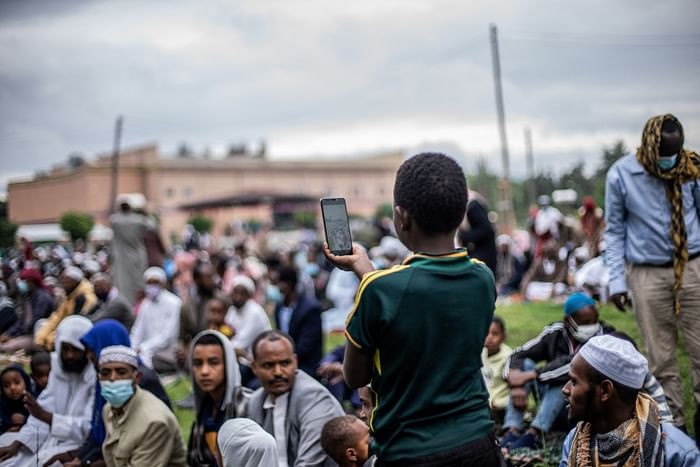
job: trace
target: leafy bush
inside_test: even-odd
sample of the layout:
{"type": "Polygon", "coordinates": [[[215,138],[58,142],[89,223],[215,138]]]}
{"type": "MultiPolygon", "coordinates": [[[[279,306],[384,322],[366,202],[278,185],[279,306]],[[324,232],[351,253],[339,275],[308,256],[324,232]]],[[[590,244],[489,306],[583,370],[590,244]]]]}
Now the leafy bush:
{"type": "Polygon", "coordinates": [[[70,211],[65,213],[60,217],[59,224],[62,229],[69,233],[73,241],[80,239],[84,241],[87,240],[88,235],[94,225],[94,220],[92,216],[86,213],[70,211]]]}
{"type": "Polygon", "coordinates": [[[8,248],[13,246],[15,242],[15,234],[18,228],[18,226],[12,223],[6,219],[0,219],[0,248],[8,248]]]}
{"type": "Polygon", "coordinates": [[[210,232],[215,222],[211,219],[201,215],[195,215],[189,219],[187,223],[191,224],[198,233],[206,233],[210,232]]]}

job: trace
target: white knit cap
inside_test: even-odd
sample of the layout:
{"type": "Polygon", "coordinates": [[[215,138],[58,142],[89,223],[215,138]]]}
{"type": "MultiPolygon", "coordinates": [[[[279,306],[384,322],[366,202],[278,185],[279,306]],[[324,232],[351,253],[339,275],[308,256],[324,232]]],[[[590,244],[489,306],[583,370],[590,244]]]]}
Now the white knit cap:
{"type": "Polygon", "coordinates": [[[79,268],[75,266],[69,266],[64,269],[63,273],[68,277],[74,280],[79,282],[80,281],[84,278],[84,275],[83,271],[79,268]]]}
{"type": "Polygon", "coordinates": [[[647,359],[628,341],[609,335],[591,337],[581,349],[578,354],[590,365],[605,376],[618,383],[634,389],[640,389],[643,385],[648,369],[647,359]]]}
{"type": "Polygon", "coordinates": [[[165,272],[162,268],[154,266],[155,267],[149,267],[144,273],[144,281],[148,281],[152,279],[157,279],[160,283],[165,283],[167,279],[165,272]]]}
{"type": "Polygon", "coordinates": [[[254,294],[256,289],[254,281],[249,277],[245,275],[239,275],[233,278],[232,285],[232,289],[238,286],[243,286],[247,290],[250,295],[254,294]]]}
{"type": "Polygon", "coordinates": [[[136,352],[129,347],[121,345],[114,345],[103,348],[100,353],[99,361],[99,365],[103,365],[109,363],[124,363],[138,369],[138,358],[136,352]]]}

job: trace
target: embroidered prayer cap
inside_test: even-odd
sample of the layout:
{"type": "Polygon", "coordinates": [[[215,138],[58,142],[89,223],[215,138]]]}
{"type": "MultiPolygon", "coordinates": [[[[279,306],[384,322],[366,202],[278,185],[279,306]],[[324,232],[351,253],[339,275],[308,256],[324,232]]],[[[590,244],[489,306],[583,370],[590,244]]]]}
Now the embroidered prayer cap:
{"type": "Polygon", "coordinates": [[[99,366],[109,363],[125,363],[135,368],[138,368],[138,358],[136,353],[132,348],[121,345],[116,345],[103,348],[100,354],[99,361],[99,366]]]}
{"type": "Polygon", "coordinates": [[[591,337],[581,349],[578,354],[590,365],[605,376],[618,383],[633,389],[640,389],[643,385],[648,369],[647,359],[628,341],[609,335],[591,337]]]}
{"type": "Polygon", "coordinates": [[[68,266],[63,270],[63,274],[72,279],[79,282],[84,278],[84,274],[82,270],[79,268],[75,266],[68,266]]]}
{"type": "Polygon", "coordinates": [[[157,279],[161,284],[165,283],[167,279],[165,271],[159,267],[149,267],[144,273],[144,281],[148,281],[152,279],[157,279]]]}
{"type": "Polygon", "coordinates": [[[255,292],[255,284],[253,280],[249,277],[245,275],[238,275],[233,279],[232,284],[232,288],[239,286],[243,287],[247,290],[249,294],[253,295],[255,292]]]}
{"type": "Polygon", "coordinates": [[[577,312],[581,308],[593,305],[595,305],[595,301],[589,296],[585,294],[580,292],[575,293],[571,294],[564,304],[564,312],[565,316],[571,316],[577,312]]]}

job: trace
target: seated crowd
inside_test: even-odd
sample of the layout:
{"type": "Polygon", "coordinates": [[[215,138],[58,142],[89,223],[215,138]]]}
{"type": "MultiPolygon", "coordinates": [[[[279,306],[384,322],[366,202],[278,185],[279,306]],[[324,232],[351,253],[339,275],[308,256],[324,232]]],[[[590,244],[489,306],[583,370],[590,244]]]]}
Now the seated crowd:
{"type": "Polygon", "coordinates": [[[555,431],[560,433],[560,465],[700,465],[700,455],[694,441],[674,426],[663,391],[631,339],[600,320],[595,299],[583,292],[567,292],[561,320],[546,326],[539,335],[513,349],[506,345],[507,323],[493,314],[498,290],[511,293],[545,276],[557,284],[569,281],[555,242],[565,234],[557,229],[558,215],[544,198],[532,229],[537,235],[530,270],[510,239],[501,237],[488,262],[472,258],[464,248],[454,249],[455,235],[466,244],[481,241],[481,236],[456,233],[466,212],[473,230],[486,216],[482,205],[467,203],[466,179],[456,163],[444,155],[422,154],[406,161],[397,174],[394,213],[396,235],[410,250],[442,252],[410,255],[386,240],[369,256],[357,246],[349,256],[335,257],[326,246],[310,243],[294,252],[276,253],[252,244],[252,236],[220,251],[193,247],[176,252],[172,262],[140,271],[134,302],[113,284],[105,253],[85,261],[86,254],[17,259],[3,265],[0,316],[0,352],[23,364],[11,363],[0,371],[0,466],[60,465],[155,466],[291,466],[502,465],[506,453],[542,447],[555,431]],[[164,387],[188,373],[193,393],[174,405],[193,408],[193,421],[184,437],[164,387]],[[345,352],[339,347],[324,355],[324,310],[331,308],[347,316],[345,352]],[[431,306],[446,310],[451,321],[433,319],[431,306]],[[451,208],[437,213],[430,203],[436,199],[451,208]],[[454,342],[465,343],[463,353],[455,351],[454,342]],[[498,257],[506,257],[506,267],[498,268],[498,257]],[[342,274],[342,268],[362,281],[342,274]]]}

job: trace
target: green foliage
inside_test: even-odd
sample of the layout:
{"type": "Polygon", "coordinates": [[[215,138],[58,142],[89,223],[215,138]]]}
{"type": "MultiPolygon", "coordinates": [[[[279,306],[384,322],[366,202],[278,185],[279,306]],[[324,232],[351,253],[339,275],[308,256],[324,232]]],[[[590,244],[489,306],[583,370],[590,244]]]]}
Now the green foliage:
{"type": "Polygon", "coordinates": [[[87,240],[88,235],[94,225],[94,219],[90,214],[74,211],[68,211],[61,216],[59,220],[59,224],[62,229],[69,233],[73,241],[80,239],[84,241],[87,240]]]}
{"type": "Polygon", "coordinates": [[[215,222],[211,219],[201,215],[193,215],[188,221],[189,225],[190,223],[198,233],[206,233],[210,232],[215,222]]]}
{"type": "Polygon", "coordinates": [[[0,219],[0,248],[8,248],[13,246],[15,242],[15,234],[18,228],[18,226],[12,223],[6,219],[0,219]]]}
{"type": "Polygon", "coordinates": [[[380,219],[384,217],[393,218],[393,207],[391,203],[383,203],[377,207],[374,216],[375,218],[380,219]]]}
{"type": "MultiPolygon", "coordinates": [[[[521,181],[511,181],[511,188],[513,199],[513,207],[516,218],[521,224],[526,220],[531,203],[528,194],[528,183],[534,183],[536,196],[544,194],[549,194],[558,189],[572,189],[576,191],[580,202],[585,195],[592,195],[598,206],[604,207],[605,180],[607,172],[614,163],[628,152],[623,141],[619,140],[603,148],[600,161],[592,176],[588,177],[585,172],[585,161],[578,162],[569,170],[557,178],[551,171],[544,171],[537,173],[534,177],[521,181]]],[[[499,197],[499,176],[490,170],[485,159],[480,159],[477,163],[476,173],[467,177],[469,188],[478,192],[485,197],[491,210],[496,210],[499,197]]]]}
{"type": "Polygon", "coordinates": [[[316,224],[316,216],[314,212],[310,211],[295,211],[293,217],[294,223],[303,228],[307,228],[311,229],[315,228],[316,224]]]}

